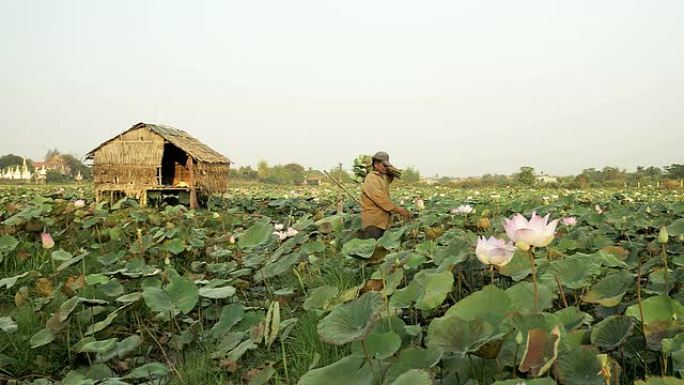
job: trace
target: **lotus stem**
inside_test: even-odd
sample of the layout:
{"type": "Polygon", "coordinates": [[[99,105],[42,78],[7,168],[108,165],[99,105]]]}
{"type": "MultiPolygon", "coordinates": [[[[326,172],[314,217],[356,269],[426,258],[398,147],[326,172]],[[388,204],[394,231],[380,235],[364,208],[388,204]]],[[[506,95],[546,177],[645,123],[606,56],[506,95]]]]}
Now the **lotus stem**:
{"type": "Polygon", "coordinates": [[[670,290],[669,279],[669,272],[666,245],[662,243],[661,248],[661,255],[664,267],[665,292],[666,296],[668,294],[670,290]]]}
{"type": "MultiPolygon", "coordinates": [[[[641,327],[644,338],[646,338],[645,321],[643,308],[641,294],[641,279],[642,261],[640,255],[638,258],[639,265],[638,263],[637,278],[637,294],[638,306],[640,315],[641,327]]],[[[647,375],[648,373],[647,366],[644,360],[644,370],[647,375]]]]}
{"type": "Polygon", "coordinates": [[[378,377],[375,371],[375,369],[373,365],[372,360],[369,353],[367,347],[366,342],[363,338],[360,342],[367,362],[371,370],[374,382],[372,383],[377,384],[378,382],[378,377]]]}
{"type": "Polygon", "coordinates": [[[495,284],[495,280],[494,265],[490,265],[490,273],[491,285],[494,286],[495,284]]]}
{"type": "Polygon", "coordinates": [[[536,270],[534,253],[532,248],[531,247],[528,251],[528,256],[530,260],[531,268],[532,281],[533,285],[534,299],[534,307],[535,313],[539,313],[538,306],[538,289],[536,275],[536,270]]]}

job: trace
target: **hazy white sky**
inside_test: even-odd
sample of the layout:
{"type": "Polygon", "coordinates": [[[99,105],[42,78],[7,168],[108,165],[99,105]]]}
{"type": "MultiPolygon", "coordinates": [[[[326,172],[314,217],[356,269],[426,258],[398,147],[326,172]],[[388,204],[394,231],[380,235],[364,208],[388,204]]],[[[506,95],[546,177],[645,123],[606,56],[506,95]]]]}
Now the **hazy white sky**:
{"type": "Polygon", "coordinates": [[[523,164],[551,174],[575,173],[586,167],[656,165],[684,162],[684,0],[395,1],[91,1],[0,0],[0,154],[12,152],[39,159],[51,147],[80,155],[139,121],[169,124],[185,130],[242,165],[255,164],[261,158],[273,163],[295,161],[311,167],[328,168],[342,161],[348,168],[356,154],[386,150],[398,166],[416,165],[423,173],[458,176],[513,172],[523,164]]]}

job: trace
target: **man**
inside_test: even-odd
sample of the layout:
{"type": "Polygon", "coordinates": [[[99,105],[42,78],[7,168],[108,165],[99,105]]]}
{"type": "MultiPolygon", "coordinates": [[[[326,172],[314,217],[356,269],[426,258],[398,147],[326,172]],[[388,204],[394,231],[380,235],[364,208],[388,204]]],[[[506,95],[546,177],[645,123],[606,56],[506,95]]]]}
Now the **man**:
{"type": "Polygon", "coordinates": [[[361,217],[363,233],[360,236],[365,239],[372,238],[376,239],[380,238],[390,225],[390,218],[392,213],[397,213],[406,218],[411,216],[408,210],[395,204],[390,200],[389,191],[389,181],[387,173],[391,164],[389,161],[389,155],[385,152],[377,152],[373,157],[373,170],[366,177],[362,185],[361,206],[361,217]]]}

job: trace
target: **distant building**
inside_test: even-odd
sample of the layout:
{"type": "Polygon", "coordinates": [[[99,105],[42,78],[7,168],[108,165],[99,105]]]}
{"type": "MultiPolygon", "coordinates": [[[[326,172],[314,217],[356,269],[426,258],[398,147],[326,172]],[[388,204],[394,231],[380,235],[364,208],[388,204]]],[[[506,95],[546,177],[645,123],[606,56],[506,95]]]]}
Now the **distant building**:
{"type": "Polygon", "coordinates": [[[124,195],[138,199],[144,207],[147,203],[148,193],[165,194],[188,192],[190,197],[190,208],[197,207],[197,195],[207,195],[213,193],[222,193],[227,191],[230,160],[182,130],[168,126],[140,123],[102,143],[86,155],[86,159],[92,159],[96,200],[111,199],[115,196],[124,195]]]}
{"type": "Polygon", "coordinates": [[[546,175],[542,172],[539,176],[535,177],[538,182],[545,183],[556,183],[558,182],[558,178],[559,177],[546,175]]]}
{"type": "Polygon", "coordinates": [[[23,158],[23,165],[10,166],[1,171],[0,174],[2,179],[17,181],[31,181],[33,177],[33,173],[29,169],[25,158],[23,158]]]}

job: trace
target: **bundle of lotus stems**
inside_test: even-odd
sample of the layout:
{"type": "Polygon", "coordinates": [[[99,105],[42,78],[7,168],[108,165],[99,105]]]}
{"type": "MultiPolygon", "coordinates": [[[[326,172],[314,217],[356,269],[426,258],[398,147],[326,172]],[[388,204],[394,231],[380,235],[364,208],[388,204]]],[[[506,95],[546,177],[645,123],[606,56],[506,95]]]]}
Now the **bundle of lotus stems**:
{"type": "MultiPolygon", "coordinates": [[[[355,182],[362,183],[367,175],[372,171],[373,167],[372,156],[368,155],[359,155],[354,161],[353,170],[355,182]]],[[[387,171],[388,178],[391,180],[401,177],[402,170],[401,170],[392,166],[387,171]]]]}

